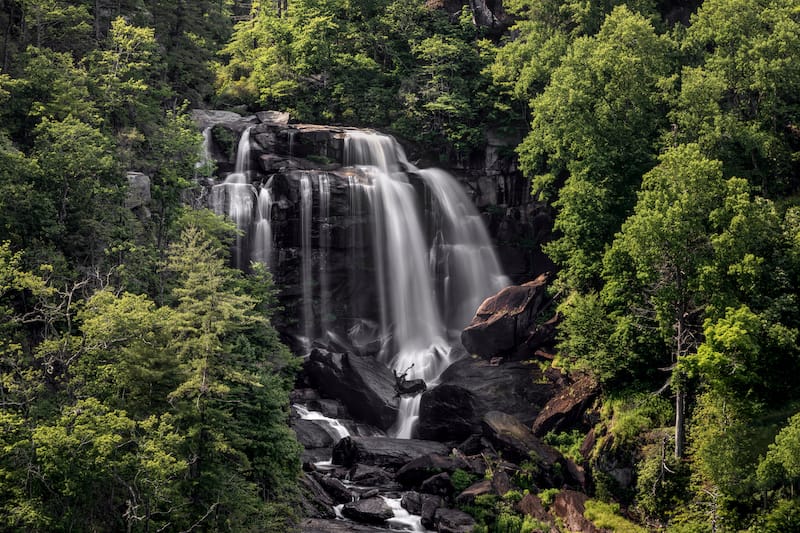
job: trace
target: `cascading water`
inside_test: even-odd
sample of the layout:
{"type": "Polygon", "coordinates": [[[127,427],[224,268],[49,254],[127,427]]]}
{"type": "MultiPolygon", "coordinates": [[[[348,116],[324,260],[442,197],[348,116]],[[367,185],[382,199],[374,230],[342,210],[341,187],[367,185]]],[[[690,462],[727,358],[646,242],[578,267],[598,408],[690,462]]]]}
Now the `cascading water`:
{"type": "Polygon", "coordinates": [[[268,184],[261,187],[258,194],[254,235],[252,246],[252,260],[259,262],[269,267],[271,263],[272,241],[271,218],[271,213],[273,201],[271,191],[268,184]]]}
{"type": "Polygon", "coordinates": [[[246,266],[249,261],[248,252],[245,239],[247,232],[252,221],[256,194],[255,188],[249,184],[250,161],[251,157],[250,134],[251,128],[247,128],[241,136],[237,149],[236,162],[234,172],[228,175],[223,183],[213,186],[211,194],[211,206],[216,213],[227,215],[244,234],[237,237],[235,259],[236,266],[241,268],[246,266]]]}
{"type": "MultiPolygon", "coordinates": [[[[349,133],[345,143],[346,164],[357,165],[374,179],[374,248],[376,255],[376,275],[382,307],[382,327],[392,329],[392,342],[384,356],[393,370],[409,379],[424,379],[429,385],[435,383],[444,369],[451,364],[446,322],[458,330],[466,325],[483,299],[508,283],[501,271],[482,221],[455,180],[443,171],[418,171],[407,160],[401,148],[391,137],[366,133],[349,133]],[[416,191],[408,180],[406,172],[417,173],[434,194],[441,222],[434,248],[430,250],[424,236],[416,191]],[[442,303],[449,307],[439,308],[433,288],[440,286],[446,291],[442,303]],[[442,261],[446,267],[445,278],[437,281],[435,265],[442,261]],[[431,260],[443,250],[450,252],[443,261],[431,260]]],[[[401,438],[411,438],[418,415],[421,395],[401,398],[400,413],[392,433],[401,438]]]]}
{"type": "Polygon", "coordinates": [[[448,327],[459,331],[467,325],[484,299],[510,284],[510,280],[503,274],[487,230],[480,215],[458,182],[448,173],[440,169],[426,169],[418,171],[432,193],[437,205],[437,219],[434,224],[436,235],[431,250],[431,266],[437,272],[436,279],[441,308],[448,311],[448,327]]]}
{"type": "Polygon", "coordinates": [[[302,271],[302,292],[303,296],[302,309],[302,316],[304,327],[304,342],[307,352],[310,348],[313,337],[313,328],[314,324],[312,302],[313,295],[311,230],[313,201],[312,192],[312,184],[308,173],[303,172],[300,181],[300,202],[302,271]]]}
{"type": "Polygon", "coordinates": [[[319,173],[319,272],[320,294],[320,321],[323,332],[327,331],[331,315],[330,306],[329,282],[328,269],[328,258],[330,243],[330,181],[328,173],[319,173]]]}

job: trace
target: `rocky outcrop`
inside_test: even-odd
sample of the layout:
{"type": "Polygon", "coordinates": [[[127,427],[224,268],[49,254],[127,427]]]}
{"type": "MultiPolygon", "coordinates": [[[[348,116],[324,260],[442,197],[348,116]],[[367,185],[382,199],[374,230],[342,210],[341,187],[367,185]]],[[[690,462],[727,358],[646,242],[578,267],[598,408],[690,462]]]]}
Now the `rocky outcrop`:
{"type": "Polygon", "coordinates": [[[598,395],[599,390],[596,382],[589,375],[582,375],[562,388],[559,394],[550,399],[540,412],[532,425],[532,432],[538,436],[542,436],[549,432],[562,432],[568,429],[583,427],[587,425],[583,419],[583,415],[598,395]]]}
{"type": "Polygon", "coordinates": [[[314,349],[303,367],[311,384],[317,388],[322,395],[340,400],[352,416],[386,430],[396,421],[399,402],[396,395],[394,375],[387,367],[373,358],[366,356],[360,356],[350,353],[334,353],[321,349],[314,349]]]}
{"type": "Polygon", "coordinates": [[[589,497],[579,492],[568,490],[561,490],[555,497],[553,503],[553,511],[556,516],[561,519],[568,530],[577,532],[588,533],[600,533],[601,531],[590,521],[583,516],[585,509],[585,503],[589,497]]]}
{"type": "Polygon", "coordinates": [[[548,275],[542,274],[537,279],[519,286],[506,287],[497,294],[486,299],[481,305],[472,321],[463,331],[461,337],[462,344],[471,353],[489,358],[509,352],[524,342],[535,330],[535,319],[547,301],[546,286],[548,275]]]}
{"type": "Polygon", "coordinates": [[[410,461],[397,471],[396,478],[400,483],[406,487],[418,487],[428,478],[439,473],[447,473],[452,474],[455,470],[460,469],[466,470],[470,468],[468,464],[462,458],[446,456],[438,454],[427,454],[410,461]]]}
{"type": "Polygon", "coordinates": [[[151,194],[151,181],[149,176],[140,172],[129,171],[125,174],[129,185],[126,192],[125,205],[126,208],[136,211],[140,211],[145,218],[149,215],[149,208],[152,199],[151,194]]]}
{"type": "Polygon", "coordinates": [[[356,521],[372,524],[382,524],[388,519],[393,517],[394,513],[386,502],[381,497],[370,497],[372,498],[361,499],[357,501],[345,504],[342,510],[342,514],[346,517],[356,521]]]}
{"type": "Polygon", "coordinates": [[[408,439],[379,438],[365,437],[346,437],[338,442],[333,450],[333,463],[339,465],[352,466],[358,463],[364,463],[393,470],[397,470],[412,460],[425,455],[434,454],[445,455],[449,451],[446,446],[438,442],[408,439]]]}
{"type": "Polygon", "coordinates": [[[440,533],[468,533],[474,530],[475,524],[475,520],[468,514],[460,510],[445,508],[438,508],[435,513],[433,523],[436,531],[440,533]]]}
{"type": "Polygon", "coordinates": [[[369,526],[341,520],[328,520],[312,518],[303,520],[300,525],[300,533],[393,533],[391,529],[369,526]]]}
{"type": "Polygon", "coordinates": [[[481,432],[481,420],[488,411],[502,411],[510,414],[527,424],[532,423],[543,406],[548,402],[555,392],[553,384],[544,378],[538,365],[516,362],[504,362],[496,364],[477,358],[469,357],[452,364],[440,377],[440,384],[426,392],[421,399],[418,433],[420,438],[447,441],[461,441],[473,434],[481,432]]]}

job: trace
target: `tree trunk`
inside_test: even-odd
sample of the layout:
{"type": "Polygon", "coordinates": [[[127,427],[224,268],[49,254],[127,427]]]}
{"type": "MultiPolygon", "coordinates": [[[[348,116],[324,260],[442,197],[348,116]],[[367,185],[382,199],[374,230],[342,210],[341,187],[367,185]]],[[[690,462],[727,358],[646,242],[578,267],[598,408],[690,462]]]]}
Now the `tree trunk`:
{"type": "Polygon", "coordinates": [[[676,403],[675,426],[675,457],[682,460],[684,453],[685,429],[684,410],[685,412],[685,393],[679,384],[676,393],[676,403]]]}

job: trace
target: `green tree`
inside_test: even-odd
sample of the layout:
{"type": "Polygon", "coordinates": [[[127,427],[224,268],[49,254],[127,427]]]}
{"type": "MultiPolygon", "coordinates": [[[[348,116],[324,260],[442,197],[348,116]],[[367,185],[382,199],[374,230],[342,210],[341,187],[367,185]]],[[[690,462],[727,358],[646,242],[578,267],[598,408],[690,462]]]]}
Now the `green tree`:
{"type": "Polygon", "coordinates": [[[597,283],[602,252],[632,208],[640,177],[653,163],[653,143],[664,119],[657,83],[669,70],[669,42],[657,35],[648,20],[624,7],[618,7],[607,17],[597,36],[578,38],[572,45],[543,92],[531,102],[532,115],[531,132],[518,148],[521,170],[533,178],[535,194],[553,195],[555,184],[563,183],[554,204],[558,209],[555,225],[561,236],[548,247],[547,251],[563,268],[561,278],[571,287],[587,289],[597,283]]]}

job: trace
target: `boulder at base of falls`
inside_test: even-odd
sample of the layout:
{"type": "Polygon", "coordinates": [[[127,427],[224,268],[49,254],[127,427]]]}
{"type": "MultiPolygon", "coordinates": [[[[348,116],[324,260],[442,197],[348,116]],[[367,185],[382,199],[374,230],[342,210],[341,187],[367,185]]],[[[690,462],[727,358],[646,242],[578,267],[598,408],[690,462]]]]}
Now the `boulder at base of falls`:
{"type": "Polygon", "coordinates": [[[462,332],[461,339],[463,346],[471,353],[488,358],[511,351],[526,340],[535,328],[535,320],[547,300],[546,289],[549,274],[542,274],[533,281],[520,285],[506,287],[496,294],[486,299],[481,305],[472,321],[462,332]]]}
{"type": "Polygon", "coordinates": [[[438,508],[433,519],[435,530],[440,533],[464,533],[473,532],[475,525],[475,520],[468,514],[459,510],[444,508],[438,508]]]}
{"type": "Polygon", "coordinates": [[[332,447],[334,443],[334,438],[330,435],[321,422],[314,420],[296,419],[291,422],[291,426],[295,433],[298,441],[305,449],[326,448],[332,447]]]}
{"type": "Polygon", "coordinates": [[[392,518],[394,514],[390,506],[380,497],[372,497],[345,504],[342,510],[342,514],[346,517],[358,522],[382,525],[387,519],[392,518]]]}
{"type": "Polygon", "coordinates": [[[352,416],[385,430],[392,426],[397,418],[399,401],[396,395],[395,382],[392,372],[383,364],[371,357],[357,355],[350,353],[334,353],[323,349],[315,348],[303,367],[311,384],[319,390],[322,395],[340,400],[352,416]]]}
{"type": "Polygon", "coordinates": [[[544,378],[538,365],[516,362],[493,364],[478,357],[467,357],[451,365],[440,377],[440,384],[424,393],[421,399],[417,430],[419,438],[444,441],[462,441],[473,435],[481,432],[481,420],[488,411],[501,411],[512,415],[527,425],[532,423],[543,406],[551,399],[555,392],[555,384],[544,378]]]}
{"type": "Polygon", "coordinates": [[[307,474],[301,478],[299,483],[300,489],[300,503],[302,511],[302,516],[313,518],[336,518],[332,508],[336,504],[333,500],[320,484],[311,475],[307,474]]]}
{"type": "Polygon", "coordinates": [[[364,525],[342,520],[326,520],[313,518],[304,520],[300,524],[300,533],[392,533],[393,530],[377,527],[364,525]]]}
{"type": "Polygon", "coordinates": [[[359,462],[392,470],[396,470],[416,458],[429,454],[446,455],[449,451],[446,446],[438,442],[409,439],[402,439],[375,437],[351,437],[342,438],[333,448],[332,460],[334,464],[350,467],[359,462]]]}
{"type": "Polygon", "coordinates": [[[353,500],[353,493],[339,480],[329,475],[325,475],[318,472],[312,472],[310,475],[318,484],[337,504],[348,503],[353,500]]]}
{"type": "Polygon", "coordinates": [[[457,457],[444,456],[439,454],[428,454],[417,458],[404,465],[396,474],[396,480],[406,487],[418,487],[423,481],[436,474],[444,472],[451,474],[458,469],[467,470],[470,468],[466,461],[457,457]]]}

